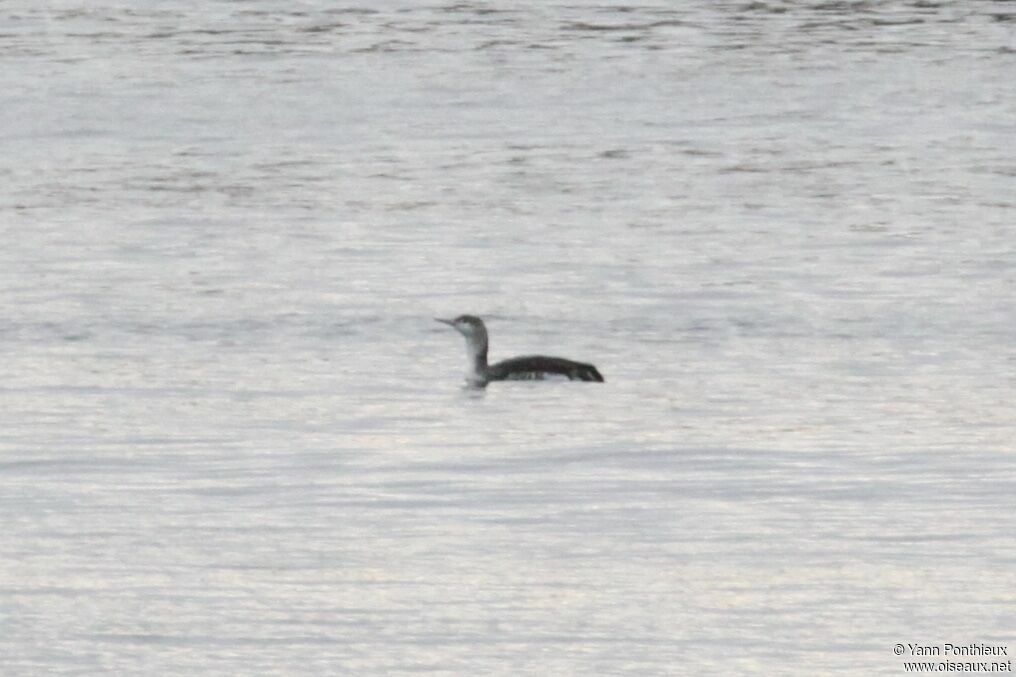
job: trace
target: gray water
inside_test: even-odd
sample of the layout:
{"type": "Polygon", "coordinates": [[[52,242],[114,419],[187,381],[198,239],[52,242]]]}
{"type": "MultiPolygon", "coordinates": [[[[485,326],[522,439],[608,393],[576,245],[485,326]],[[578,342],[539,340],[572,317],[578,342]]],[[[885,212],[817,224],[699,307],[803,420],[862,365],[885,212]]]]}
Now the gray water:
{"type": "Polygon", "coordinates": [[[515,675],[904,674],[894,643],[1016,645],[1016,247],[1016,87],[1016,4],[990,1],[848,2],[405,2],[113,0],[102,3],[5,1],[0,16],[0,674],[515,675]],[[463,340],[431,319],[472,312],[488,320],[493,359],[542,352],[596,363],[607,383],[495,383],[482,392],[462,388],[463,340]]]}

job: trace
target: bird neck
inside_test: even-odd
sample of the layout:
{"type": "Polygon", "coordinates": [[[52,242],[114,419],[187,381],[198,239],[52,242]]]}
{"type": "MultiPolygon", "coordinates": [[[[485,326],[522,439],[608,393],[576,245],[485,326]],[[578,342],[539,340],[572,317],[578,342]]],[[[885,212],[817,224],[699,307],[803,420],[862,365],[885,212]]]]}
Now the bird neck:
{"type": "Polygon", "coordinates": [[[467,355],[470,361],[470,365],[475,373],[479,375],[484,373],[488,366],[488,344],[487,337],[481,334],[468,337],[466,340],[467,348],[467,355]]]}

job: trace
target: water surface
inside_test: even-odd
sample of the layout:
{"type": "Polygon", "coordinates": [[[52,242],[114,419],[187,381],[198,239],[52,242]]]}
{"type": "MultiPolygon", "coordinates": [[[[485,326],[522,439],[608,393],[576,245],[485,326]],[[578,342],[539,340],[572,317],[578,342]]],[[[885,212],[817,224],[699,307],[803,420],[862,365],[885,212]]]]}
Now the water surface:
{"type": "Polygon", "coordinates": [[[1013,217],[1014,7],[1008,2],[463,2],[105,2],[9,2],[0,9],[0,220],[5,246],[0,251],[0,653],[4,674],[902,674],[895,642],[1016,645],[1016,464],[1013,217]],[[462,390],[462,339],[430,318],[466,312],[487,318],[493,359],[538,351],[596,363],[607,384],[517,383],[462,390]]]}

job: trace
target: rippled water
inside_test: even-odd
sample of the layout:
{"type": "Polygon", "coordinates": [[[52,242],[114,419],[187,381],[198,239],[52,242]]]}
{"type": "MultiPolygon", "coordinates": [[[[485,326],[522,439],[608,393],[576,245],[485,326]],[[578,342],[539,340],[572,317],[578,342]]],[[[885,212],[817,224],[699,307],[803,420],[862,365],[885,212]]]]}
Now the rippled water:
{"type": "Polygon", "coordinates": [[[903,674],[895,642],[1016,645],[1016,557],[1014,157],[1016,6],[1007,2],[883,2],[409,3],[115,1],[96,3],[9,1],[0,5],[0,229],[0,522],[0,664],[3,674],[903,674]],[[481,392],[461,389],[462,339],[430,318],[469,312],[488,319],[494,359],[541,351],[596,363],[607,384],[498,383],[481,392]]]}

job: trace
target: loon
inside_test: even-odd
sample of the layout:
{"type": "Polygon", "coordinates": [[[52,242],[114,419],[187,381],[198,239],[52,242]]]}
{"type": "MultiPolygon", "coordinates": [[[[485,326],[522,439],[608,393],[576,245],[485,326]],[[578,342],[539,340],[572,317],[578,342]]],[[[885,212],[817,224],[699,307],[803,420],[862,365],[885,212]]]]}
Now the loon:
{"type": "Polygon", "coordinates": [[[601,382],[605,381],[595,366],[562,358],[536,355],[517,357],[488,365],[488,334],[483,321],[478,317],[470,315],[462,315],[453,319],[435,319],[456,329],[466,340],[468,356],[470,360],[470,371],[467,375],[467,381],[472,385],[484,388],[490,381],[511,380],[543,380],[546,376],[555,374],[565,376],[570,380],[601,382]]]}

